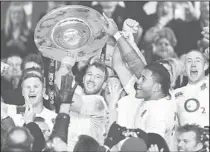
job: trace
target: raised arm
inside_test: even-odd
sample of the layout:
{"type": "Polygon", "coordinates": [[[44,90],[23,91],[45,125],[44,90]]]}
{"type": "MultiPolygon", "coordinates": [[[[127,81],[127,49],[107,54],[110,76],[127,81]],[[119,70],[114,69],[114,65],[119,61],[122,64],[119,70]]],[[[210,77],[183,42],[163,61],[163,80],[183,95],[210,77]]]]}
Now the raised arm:
{"type": "Polygon", "coordinates": [[[133,74],[131,72],[123,61],[120,54],[118,47],[116,45],[113,55],[112,62],[113,68],[117,74],[124,88],[128,83],[130,79],[131,79],[133,74]]]}
{"type": "Polygon", "coordinates": [[[141,72],[145,65],[144,63],[130,43],[123,37],[122,33],[120,33],[116,24],[113,19],[109,18],[108,17],[104,15],[106,22],[107,20],[108,25],[103,27],[105,28],[104,29],[107,34],[114,37],[118,42],[117,45],[119,49],[124,61],[128,64],[128,66],[130,69],[135,75],[138,79],[140,76],[141,72]]]}

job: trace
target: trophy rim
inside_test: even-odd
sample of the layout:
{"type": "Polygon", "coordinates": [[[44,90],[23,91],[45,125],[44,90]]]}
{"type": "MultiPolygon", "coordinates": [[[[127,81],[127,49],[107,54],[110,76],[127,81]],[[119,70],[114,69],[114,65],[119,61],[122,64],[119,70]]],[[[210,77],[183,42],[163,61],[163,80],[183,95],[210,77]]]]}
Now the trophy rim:
{"type": "MultiPolygon", "coordinates": [[[[79,17],[73,16],[60,19],[59,18],[57,23],[53,22],[51,25],[51,29],[49,29],[47,30],[48,34],[45,39],[49,40],[50,39],[51,39],[50,44],[52,44],[57,47],[48,47],[38,44],[40,39],[36,37],[38,36],[35,34],[39,32],[36,31],[40,30],[40,24],[41,24],[47,19],[51,16],[55,15],[60,11],[62,11],[70,9],[80,9],[80,8],[89,10],[88,13],[95,14],[99,17],[99,22],[102,22],[102,24],[106,24],[104,23],[106,22],[102,20],[103,15],[94,9],[86,6],[80,5],[69,5],[65,6],[62,6],[57,8],[50,11],[41,18],[37,24],[37,25],[34,31],[34,40],[36,45],[38,49],[43,55],[43,56],[59,61],[61,61],[61,59],[58,59],[56,55],[49,55],[49,53],[44,52],[47,51],[59,51],[66,54],[66,56],[70,56],[67,54],[75,54],[72,56],[75,56],[77,61],[80,61],[95,55],[97,55],[101,52],[97,52],[96,50],[101,50],[106,43],[108,38],[108,36],[103,30],[103,29],[102,25],[98,28],[100,29],[99,32],[102,33],[102,38],[99,39],[101,40],[95,40],[95,37],[97,36],[93,36],[93,28],[90,27],[90,24],[87,20],[84,19],[79,17]],[[90,30],[89,37],[86,43],[82,46],[78,48],[69,49],[69,51],[61,46],[57,45],[52,37],[53,37],[53,32],[55,29],[58,22],[59,24],[62,20],[66,20],[71,19],[73,18],[77,18],[79,20],[83,20],[84,24],[86,24],[89,30],[90,30]],[[89,51],[83,58],[82,56],[78,57],[78,53],[82,50],[87,50],[89,51]],[[97,45],[99,46],[98,42],[95,41],[100,41],[100,48],[93,48],[89,47],[92,45],[97,45]],[[91,56],[91,48],[93,54],[91,56]],[[89,56],[88,54],[89,52],[89,56]]],[[[53,18],[56,19],[57,16],[53,18]]],[[[91,23],[92,24],[94,24],[94,22],[91,23]]],[[[68,14],[70,13],[65,13],[68,14]]]]}

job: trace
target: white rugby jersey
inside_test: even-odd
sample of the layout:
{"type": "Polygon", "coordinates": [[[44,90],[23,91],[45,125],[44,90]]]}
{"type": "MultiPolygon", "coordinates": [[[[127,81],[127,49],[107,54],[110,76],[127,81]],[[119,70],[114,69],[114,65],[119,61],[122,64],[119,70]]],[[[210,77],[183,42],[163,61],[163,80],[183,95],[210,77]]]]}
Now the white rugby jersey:
{"type": "Polygon", "coordinates": [[[73,149],[80,135],[88,135],[92,137],[98,141],[101,145],[104,141],[104,137],[103,135],[106,131],[106,112],[108,108],[105,102],[103,97],[98,95],[81,95],[82,98],[84,102],[84,104],[80,113],[81,114],[73,113],[75,112],[70,112],[70,124],[68,130],[68,151],[73,151],[73,149]]]}
{"type": "Polygon", "coordinates": [[[118,114],[117,123],[121,126],[131,129],[134,128],[134,124],[137,113],[137,112],[143,101],[143,99],[139,99],[135,98],[135,94],[132,94],[121,98],[118,102],[118,106],[117,110],[118,114]]]}
{"type": "Polygon", "coordinates": [[[135,128],[139,128],[143,130],[148,133],[155,133],[161,135],[166,141],[171,151],[176,151],[176,143],[175,132],[177,124],[177,113],[176,105],[175,101],[165,98],[164,98],[157,100],[145,101],[141,106],[138,111],[138,114],[135,121],[135,128]]]}
{"type": "Polygon", "coordinates": [[[177,89],[174,91],[173,96],[175,99],[177,104],[178,116],[179,120],[179,124],[182,126],[186,124],[195,124],[193,123],[200,125],[201,127],[208,126],[209,126],[209,76],[206,76],[203,80],[198,83],[194,85],[192,85],[188,84],[187,86],[177,89]]]}
{"type": "MultiPolygon", "coordinates": [[[[54,112],[44,107],[41,113],[37,114],[36,113],[36,117],[40,117],[44,118],[46,123],[48,126],[51,132],[54,126],[55,122],[55,121],[57,114],[54,112]]],[[[24,115],[22,114],[17,114],[17,106],[15,105],[8,105],[8,115],[13,119],[16,126],[23,126],[25,122],[24,119],[24,115]]]]}

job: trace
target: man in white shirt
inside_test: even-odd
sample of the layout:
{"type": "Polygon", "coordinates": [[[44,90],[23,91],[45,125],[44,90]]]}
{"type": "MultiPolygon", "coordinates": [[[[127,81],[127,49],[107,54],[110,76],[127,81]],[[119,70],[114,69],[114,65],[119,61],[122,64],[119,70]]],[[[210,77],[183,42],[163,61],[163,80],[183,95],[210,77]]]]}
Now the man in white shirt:
{"type": "MultiPolygon", "coordinates": [[[[118,56],[122,61],[122,57],[125,61],[130,54],[130,59],[131,60],[127,61],[128,67],[122,66],[120,70],[116,70],[117,73],[121,80],[126,80],[122,82],[123,86],[126,86],[134,73],[138,79],[135,97],[138,99],[144,99],[144,101],[138,100],[143,103],[139,105],[139,109],[133,108],[137,112],[136,115],[132,115],[132,117],[136,117],[134,120],[134,124],[130,124],[135,128],[139,128],[147,132],[156,133],[162,136],[167,142],[171,150],[175,151],[174,135],[176,122],[176,106],[175,102],[166,99],[169,93],[170,85],[170,75],[165,67],[157,63],[150,65],[146,66],[141,57],[140,58],[132,47],[119,31],[114,21],[106,16],[104,16],[106,21],[107,21],[108,25],[104,27],[106,33],[112,36],[116,39],[121,54],[121,58],[118,56]],[[167,106],[167,108],[163,107],[167,106]]],[[[116,65],[115,69],[119,69],[119,61],[114,64],[116,65]]],[[[113,56],[117,55],[117,51],[115,51],[113,56]]],[[[132,103],[132,99],[126,101],[132,103]]],[[[133,26],[134,27],[136,23],[134,21],[133,26]]],[[[120,107],[120,100],[118,104],[120,107]]],[[[120,114],[118,110],[118,115],[120,114]]]]}
{"type": "MultiPolygon", "coordinates": [[[[43,95],[45,95],[44,82],[44,78],[41,72],[37,71],[32,69],[31,71],[24,72],[21,81],[22,90],[22,94],[25,100],[25,104],[24,106],[27,110],[27,108],[31,108],[29,109],[31,112],[31,117],[40,117],[44,118],[46,123],[49,127],[51,132],[52,130],[54,125],[54,121],[56,117],[57,114],[52,111],[51,111],[44,107],[43,102],[43,95]]],[[[20,112],[20,107],[11,105],[9,105],[8,108],[8,115],[12,117],[14,121],[17,126],[23,126],[25,122],[25,111],[20,112]]]]}
{"type": "Polygon", "coordinates": [[[138,81],[137,80],[136,92],[135,96],[130,95],[125,97],[118,101],[118,124],[124,126],[128,128],[139,128],[143,130],[148,133],[156,133],[162,136],[166,141],[171,151],[176,151],[175,131],[177,124],[176,103],[171,100],[169,95],[170,85],[170,75],[167,70],[164,66],[158,63],[154,63],[146,66],[142,72],[142,74],[138,81]],[[123,121],[123,116],[126,118],[123,121]],[[125,110],[127,106],[128,110],[125,110]]]}
{"type": "Polygon", "coordinates": [[[108,75],[108,73],[105,65],[99,62],[93,62],[87,69],[85,74],[83,78],[84,88],[83,93],[79,95],[75,92],[73,98],[73,102],[71,105],[71,113],[70,111],[71,122],[69,126],[68,137],[68,150],[72,152],[75,145],[78,140],[78,137],[83,134],[88,135],[96,139],[99,143],[103,143],[104,137],[103,135],[106,131],[106,115],[107,105],[102,96],[100,95],[103,87],[105,87],[105,83],[107,79],[108,75]]]}
{"type": "Polygon", "coordinates": [[[196,123],[202,127],[207,126],[209,126],[209,76],[205,76],[205,71],[208,67],[208,63],[204,55],[200,52],[196,50],[192,50],[188,54],[187,53],[185,66],[188,79],[188,84],[184,87],[175,90],[174,93],[174,97],[177,103],[177,104],[179,123],[182,126],[188,123],[188,124],[192,124],[196,123]]]}
{"type": "Polygon", "coordinates": [[[142,77],[138,80],[136,90],[136,98],[143,98],[144,100],[138,110],[137,113],[136,119],[134,123],[135,128],[139,128],[147,132],[148,133],[156,133],[162,136],[166,141],[171,151],[172,150],[176,150],[174,139],[175,139],[176,120],[176,109],[175,102],[173,102],[170,98],[169,89],[170,91],[170,75],[165,67],[164,66],[157,63],[147,65],[142,72],[142,77]]]}

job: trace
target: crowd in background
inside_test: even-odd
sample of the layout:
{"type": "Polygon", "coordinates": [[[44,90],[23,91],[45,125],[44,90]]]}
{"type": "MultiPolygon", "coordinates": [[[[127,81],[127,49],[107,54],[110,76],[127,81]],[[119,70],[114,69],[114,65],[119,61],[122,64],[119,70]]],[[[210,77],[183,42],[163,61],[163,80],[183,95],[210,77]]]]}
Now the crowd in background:
{"type": "Polygon", "coordinates": [[[6,69],[1,70],[1,151],[72,151],[76,152],[95,151],[142,151],[146,152],[161,151],[197,151],[202,152],[209,151],[208,133],[209,125],[209,7],[209,1],[193,2],[136,2],[132,1],[118,2],[97,2],[87,1],[63,2],[59,1],[53,2],[49,1],[45,12],[40,14],[40,19],[51,10],[67,5],[82,5],[90,7],[102,14],[107,26],[104,26],[104,32],[109,36],[100,57],[92,57],[83,61],[75,62],[69,57],[63,58],[61,62],[54,62],[56,66],[53,90],[55,97],[55,102],[51,102],[51,93],[48,89],[51,60],[43,56],[36,46],[34,40],[34,32],[28,21],[27,12],[24,7],[25,2],[11,2],[7,10],[4,27],[1,31],[1,62],[7,65],[6,69]]]}

